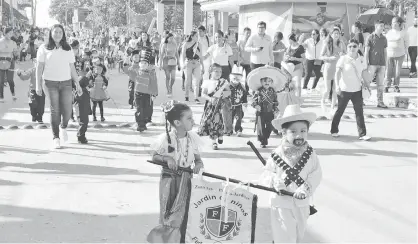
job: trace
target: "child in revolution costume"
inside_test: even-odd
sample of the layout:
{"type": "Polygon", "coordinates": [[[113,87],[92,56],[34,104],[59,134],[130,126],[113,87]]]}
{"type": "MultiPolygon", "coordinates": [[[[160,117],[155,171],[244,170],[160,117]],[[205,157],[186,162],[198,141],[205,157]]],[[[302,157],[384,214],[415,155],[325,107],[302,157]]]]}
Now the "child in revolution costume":
{"type": "Polygon", "coordinates": [[[158,137],[158,138],[150,147],[153,153],[153,161],[168,163],[168,168],[162,168],[160,184],[160,224],[151,230],[146,241],[150,243],[184,243],[188,216],[187,212],[191,191],[191,181],[192,175],[188,172],[177,170],[179,166],[185,168],[193,168],[193,172],[197,174],[203,166],[199,148],[201,144],[199,136],[195,133],[191,131],[194,123],[193,118],[193,114],[189,106],[175,101],[168,101],[162,105],[166,121],[166,132],[158,137]],[[169,126],[174,129],[171,132],[169,126]]]}
{"type": "Polygon", "coordinates": [[[156,76],[152,74],[149,69],[149,61],[151,54],[150,50],[144,49],[140,51],[136,50],[132,52],[132,59],[133,63],[129,68],[125,68],[125,73],[129,74],[130,80],[135,82],[134,88],[135,92],[135,101],[136,111],[135,116],[137,124],[137,131],[142,132],[147,130],[146,124],[148,123],[152,115],[152,99],[158,95],[158,86],[156,76]]]}
{"type": "Polygon", "coordinates": [[[244,71],[242,67],[238,67],[234,65],[230,75],[230,79],[231,83],[230,87],[231,93],[230,100],[231,98],[231,115],[232,119],[231,124],[231,129],[225,133],[232,134],[232,130],[234,119],[236,119],[236,123],[234,129],[234,130],[239,138],[242,134],[243,129],[241,125],[244,114],[243,106],[247,107],[247,92],[244,85],[242,83],[243,76],[244,71]]]}
{"type": "Polygon", "coordinates": [[[223,97],[224,92],[229,92],[229,82],[221,77],[222,73],[222,68],[219,64],[215,63],[210,66],[211,80],[204,80],[202,86],[202,98],[205,98],[207,100],[205,104],[203,113],[198,131],[199,136],[209,136],[212,141],[212,148],[217,151],[218,148],[218,143],[223,144],[224,126],[222,112],[222,107],[226,98],[223,97]]]}
{"type": "Polygon", "coordinates": [[[282,131],[283,137],[278,147],[272,152],[271,156],[267,161],[264,172],[261,178],[262,184],[269,187],[273,187],[277,190],[286,190],[295,193],[294,197],[284,196],[274,193],[271,198],[271,223],[274,243],[292,243],[301,242],[307,227],[307,220],[310,214],[309,198],[312,197],[322,178],[322,172],[316,152],[307,142],[308,131],[311,125],[316,119],[316,113],[305,113],[301,111],[300,106],[296,104],[287,106],[284,112],[283,117],[273,120],[272,124],[277,129],[282,131]]]}
{"type": "Polygon", "coordinates": [[[248,77],[248,84],[251,90],[255,91],[252,104],[251,105],[257,110],[256,115],[256,123],[258,140],[262,148],[265,148],[268,144],[268,140],[273,129],[271,122],[274,118],[274,114],[278,112],[277,90],[287,82],[288,78],[277,68],[269,66],[264,66],[251,71],[248,77]]]}

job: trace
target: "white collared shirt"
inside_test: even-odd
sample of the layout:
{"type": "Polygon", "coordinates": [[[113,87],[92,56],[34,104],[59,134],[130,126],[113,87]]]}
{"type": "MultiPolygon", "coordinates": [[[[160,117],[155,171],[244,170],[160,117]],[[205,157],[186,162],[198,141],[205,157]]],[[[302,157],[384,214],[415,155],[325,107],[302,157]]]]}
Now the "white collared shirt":
{"type": "Polygon", "coordinates": [[[249,38],[247,42],[245,47],[245,51],[250,52],[251,52],[250,61],[254,64],[267,64],[273,62],[274,58],[273,57],[272,38],[268,35],[266,34],[262,36],[258,34],[255,34],[250,37],[249,38]],[[255,51],[260,47],[264,48],[260,51],[255,51]]]}
{"type": "Polygon", "coordinates": [[[218,44],[214,44],[208,48],[207,53],[210,54],[210,55],[212,59],[212,63],[216,63],[222,66],[227,66],[229,63],[229,56],[233,55],[233,53],[232,49],[228,44],[224,44],[224,46],[223,47],[219,47],[218,44]]]}

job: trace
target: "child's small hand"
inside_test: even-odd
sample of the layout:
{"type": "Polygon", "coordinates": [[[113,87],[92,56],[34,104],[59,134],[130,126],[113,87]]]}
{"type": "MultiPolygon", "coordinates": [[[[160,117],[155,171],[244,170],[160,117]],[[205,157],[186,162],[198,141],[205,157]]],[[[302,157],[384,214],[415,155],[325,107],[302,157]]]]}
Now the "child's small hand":
{"type": "Polygon", "coordinates": [[[302,190],[298,190],[294,193],[294,197],[297,199],[301,200],[305,199],[308,195],[306,191],[302,190]]]}
{"type": "Polygon", "coordinates": [[[197,163],[193,169],[193,173],[195,174],[199,174],[200,171],[203,167],[204,169],[204,167],[203,163],[197,163]]]}
{"type": "Polygon", "coordinates": [[[168,165],[169,169],[173,170],[177,170],[177,165],[175,161],[172,157],[163,157],[165,158],[168,165]]]}
{"type": "Polygon", "coordinates": [[[258,112],[261,112],[261,107],[258,105],[256,105],[255,108],[258,112]]]}

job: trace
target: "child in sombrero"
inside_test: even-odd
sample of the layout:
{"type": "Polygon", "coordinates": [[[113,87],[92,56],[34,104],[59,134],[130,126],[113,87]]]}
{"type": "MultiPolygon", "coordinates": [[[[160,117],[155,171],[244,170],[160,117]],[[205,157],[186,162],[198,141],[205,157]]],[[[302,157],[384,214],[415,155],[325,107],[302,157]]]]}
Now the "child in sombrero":
{"type": "Polygon", "coordinates": [[[310,197],[312,197],[322,178],[322,172],[316,152],[307,142],[309,128],[316,119],[316,114],[312,113],[302,112],[299,105],[289,105],[286,108],[282,117],[274,120],[272,123],[275,128],[282,131],[283,137],[278,147],[272,152],[271,156],[267,161],[264,172],[261,178],[262,184],[270,187],[274,187],[277,191],[282,190],[286,190],[294,193],[293,197],[281,195],[274,193],[271,198],[271,223],[274,243],[293,243],[302,241],[307,225],[307,220],[310,214],[310,197]]]}
{"type": "Polygon", "coordinates": [[[271,134],[273,127],[271,123],[275,116],[275,113],[278,112],[278,104],[276,91],[286,84],[287,78],[278,68],[268,66],[264,66],[251,71],[248,77],[248,82],[249,88],[255,92],[251,106],[256,109],[256,124],[258,141],[263,149],[268,145],[268,140],[271,134]]]}

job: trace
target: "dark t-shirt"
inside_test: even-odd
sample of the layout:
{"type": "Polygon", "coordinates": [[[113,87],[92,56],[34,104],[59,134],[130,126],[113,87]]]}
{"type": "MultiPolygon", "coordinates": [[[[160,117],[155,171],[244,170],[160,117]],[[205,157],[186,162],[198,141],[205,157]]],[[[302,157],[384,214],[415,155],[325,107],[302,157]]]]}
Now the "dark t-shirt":
{"type": "MultiPolygon", "coordinates": [[[[287,54],[292,57],[298,58],[302,58],[302,54],[306,53],[305,52],[305,50],[302,45],[299,45],[299,47],[295,49],[293,49],[289,47],[287,51],[287,54]]],[[[287,61],[287,63],[294,63],[292,64],[297,65],[301,63],[300,61],[287,61]]]]}
{"type": "Polygon", "coordinates": [[[385,54],[385,50],[387,47],[387,41],[386,37],[382,34],[380,36],[375,33],[373,33],[368,36],[366,43],[366,47],[370,47],[369,54],[369,60],[368,60],[370,65],[375,65],[384,66],[386,65],[385,54]]]}

